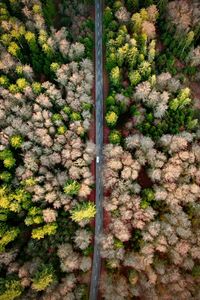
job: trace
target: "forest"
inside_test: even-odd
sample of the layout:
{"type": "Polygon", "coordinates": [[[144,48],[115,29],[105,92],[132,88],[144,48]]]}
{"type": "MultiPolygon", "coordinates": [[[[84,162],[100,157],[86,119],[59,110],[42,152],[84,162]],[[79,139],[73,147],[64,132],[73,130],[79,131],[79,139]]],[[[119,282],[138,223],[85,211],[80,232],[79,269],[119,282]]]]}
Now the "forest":
{"type": "Polygon", "coordinates": [[[97,177],[95,171],[96,149],[95,115],[96,109],[95,81],[97,68],[95,60],[95,0],[1,0],[0,5],[0,300],[96,300],[89,297],[94,261],[95,242],[100,246],[101,270],[98,285],[98,300],[200,300],[200,90],[200,1],[193,0],[105,0],[102,5],[103,21],[103,65],[104,119],[103,134],[104,138],[103,153],[103,229],[100,236],[95,236],[95,218],[97,211],[95,200],[97,177]]]}

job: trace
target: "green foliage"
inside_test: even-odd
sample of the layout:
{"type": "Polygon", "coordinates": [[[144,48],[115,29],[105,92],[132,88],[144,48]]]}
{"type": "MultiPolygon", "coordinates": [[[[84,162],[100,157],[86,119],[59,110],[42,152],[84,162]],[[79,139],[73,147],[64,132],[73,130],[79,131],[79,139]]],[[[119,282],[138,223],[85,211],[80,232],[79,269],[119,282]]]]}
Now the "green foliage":
{"type": "Polygon", "coordinates": [[[41,73],[44,64],[41,59],[40,54],[40,50],[37,43],[37,38],[35,34],[33,32],[24,30],[23,35],[23,43],[25,38],[26,43],[30,50],[30,60],[29,58],[27,62],[27,48],[26,46],[21,49],[20,49],[18,45],[14,45],[17,43],[12,44],[10,49],[12,53],[11,54],[18,57],[22,63],[30,63],[30,61],[33,68],[33,69],[40,73],[41,73]]]}
{"type": "Polygon", "coordinates": [[[1,76],[0,77],[0,85],[4,87],[5,88],[7,88],[9,85],[9,80],[7,76],[3,75],[1,76]]]}
{"type": "MultiPolygon", "coordinates": [[[[90,17],[89,17],[83,22],[82,26],[87,28],[90,29],[91,32],[94,32],[95,28],[95,24],[94,20],[90,17]]],[[[92,1],[94,0],[90,0],[92,1]]]]}
{"type": "Polygon", "coordinates": [[[38,95],[41,93],[42,89],[42,87],[40,83],[38,82],[33,82],[32,85],[32,89],[35,94],[38,95]]]}
{"type": "Polygon", "coordinates": [[[149,78],[151,74],[151,64],[149,62],[145,61],[143,61],[138,67],[139,72],[142,77],[143,80],[145,80],[149,78]]]}
{"type": "Polygon", "coordinates": [[[17,74],[17,75],[22,76],[23,74],[23,66],[21,65],[17,65],[15,70],[17,74]]]}
{"type": "Polygon", "coordinates": [[[114,95],[111,95],[107,97],[106,100],[106,107],[108,107],[116,105],[116,101],[114,97],[114,95]]]}
{"type": "Polygon", "coordinates": [[[66,183],[63,189],[66,194],[72,196],[77,195],[79,191],[81,186],[80,185],[76,180],[73,180],[69,179],[66,183]]]}
{"type": "Polygon", "coordinates": [[[129,45],[127,44],[125,44],[125,45],[117,49],[117,55],[116,53],[117,57],[116,57],[117,59],[117,63],[119,67],[122,67],[123,64],[127,55],[129,45]]]}
{"type": "Polygon", "coordinates": [[[139,252],[141,248],[143,242],[142,239],[142,231],[139,229],[134,229],[132,233],[132,236],[130,241],[131,243],[131,247],[134,251],[139,252]]]}
{"type": "Polygon", "coordinates": [[[51,118],[54,123],[59,122],[57,121],[62,121],[62,119],[63,119],[61,114],[56,113],[52,115],[52,118],[51,118]]]}
{"type": "Polygon", "coordinates": [[[56,14],[56,10],[55,1],[53,0],[42,0],[42,8],[44,16],[46,22],[49,27],[53,25],[53,22],[56,14]]]}
{"type": "Polygon", "coordinates": [[[63,135],[66,131],[68,129],[64,126],[59,126],[57,130],[57,132],[59,135],[63,135]]]}
{"type": "Polygon", "coordinates": [[[29,210],[27,215],[25,219],[25,224],[28,226],[34,224],[39,224],[43,223],[44,220],[43,219],[42,210],[39,208],[35,207],[31,207],[29,210]]]}
{"type": "Polygon", "coordinates": [[[115,249],[119,249],[124,248],[124,246],[123,242],[118,239],[115,238],[114,243],[114,245],[115,249]]]}
{"type": "Polygon", "coordinates": [[[0,161],[3,161],[3,164],[5,168],[11,169],[15,165],[16,161],[11,150],[7,149],[0,151],[0,161]]]}
{"type": "Polygon", "coordinates": [[[20,228],[10,227],[3,222],[0,222],[0,253],[5,251],[5,248],[8,244],[16,239],[20,232],[20,228]]]}
{"type": "Polygon", "coordinates": [[[9,277],[11,278],[8,277],[4,278],[0,278],[0,300],[13,300],[19,297],[21,294],[23,290],[22,286],[21,285],[19,280],[15,278],[9,277]]]}
{"type": "Polygon", "coordinates": [[[49,64],[49,68],[51,66],[50,59],[54,58],[53,57],[53,50],[47,43],[43,43],[42,46],[42,50],[46,56],[44,56],[48,59],[45,61],[49,64]]]}
{"type": "Polygon", "coordinates": [[[116,0],[113,5],[113,9],[116,11],[121,7],[123,6],[123,2],[119,0],[116,0]]]}
{"type": "Polygon", "coordinates": [[[152,40],[149,45],[148,50],[148,60],[151,64],[154,60],[156,55],[156,41],[154,40],[152,40]]]}
{"type": "Polygon", "coordinates": [[[53,72],[57,72],[57,71],[60,67],[60,65],[58,63],[54,62],[53,62],[50,66],[51,71],[53,72]]]}
{"type": "Polygon", "coordinates": [[[15,94],[19,92],[19,89],[17,85],[15,84],[10,84],[8,88],[10,92],[10,93],[15,94]]]}
{"type": "Polygon", "coordinates": [[[196,278],[200,278],[200,265],[195,265],[192,270],[192,276],[196,278]]]}
{"type": "Polygon", "coordinates": [[[92,245],[90,245],[85,249],[83,250],[83,254],[84,256],[88,256],[93,254],[94,248],[92,245]]]}
{"type": "Polygon", "coordinates": [[[184,59],[186,58],[190,48],[192,47],[194,40],[194,32],[192,31],[188,32],[186,36],[182,35],[182,36],[173,35],[175,34],[174,31],[175,28],[170,32],[169,28],[168,28],[165,24],[163,29],[166,30],[161,36],[161,37],[163,40],[165,46],[168,47],[168,51],[172,53],[177,57],[182,60],[186,60],[184,59]]]}
{"type": "MultiPolygon", "coordinates": [[[[134,46],[130,46],[132,47],[129,47],[126,57],[126,59],[130,69],[135,68],[136,65],[138,61],[139,56],[139,52],[137,48],[134,46]]],[[[135,44],[136,44],[136,41],[134,40],[131,41],[135,44]]]]}
{"type": "Polygon", "coordinates": [[[68,106],[64,106],[63,111],[65,114],[70,115],[71,113],[71,108],[68,106]]]}
{"type": "MultiPolygon", "coordinates": [[[[28,47],[30,52],[30,56],[31,64],[33,68],[34,71],[39,74],[44,74],[51,78],[53,76],[51,68],[51,64],[56,61],[58,63],[62,60],[62,56],[58,53],[54,53],[53,47],[52,49],[47,42],[48,38],[48,33],[44,30],[40,30],[39,35],[40,36],[36,36],[36,34],[30,31],[27,31],[24,36],[28,47]]],[[[36,5],[34,5],[35,9],[39,9],[40,11],[40,6],[36,5]]]]}
{"type": "Polygon", "coordinates": [[[129,11],[134,12],[136,12],[139,8],[139,2],[141,1],[137,0],[126,0],[126,3],[129,11]]]}
{"type": "Polygon", "coordinates": [[[106,7],[106,9],[104,11],[104,15],[103,20],[105,28],[106,28],[108,29],[110,25],[113,20],[114,17],[112,11],[110,7],[106,7]]]}
{"type": "Polygon", "coordinates": [[[30,177],[26,179],[21,182],[23,186],[24,185],[26,187],[31,187],[35,185],[36,184],[36,180],[32,177],[30,177]]]}
{"type": "Polygon", "coordinates": [[[132,116],[136,116],[141,114],[140,113],[138,110],[136,105],[132,105],[130,108],[130,112],[132,116]]]}
{"type": "Polygon", "coordinates": [[[156,57],[156,61],[157,71],[160,72],[170,72],[173,76],[176,75],[179,70],[175,64],[175,58],[172,54],[167,51],[165,52],[167,53],[161,53],[156,57]]]}
{"type": "Polygon", "coordinates": [[[81,118],[81,114],[77,112],[72,112],[70,116],[70,119],[73,121],[79,121],[83,118],[81,118]]]}
{"type": "Polygon", "coordinates": [[[6,209],[0,209],[0,221],[6,221],[8,218],[8,213],[6,209]]]}
{"type": "Polygon", "coordinates": [[[7,20],[9,16],[9,13],[5,4],[4,3],[0,3],[0,20],[7,20]]]}
{"type": "Polygon", "coordinates": [[[194,76],[197,72],[198,68],[193,66],[187,65],[183,70],[184,74],[188,75],[189,76],[194,76]]]}
{"type": "Polygon", "coordinates": [[[55,282],[56,278],[55,276],[55,272],[52,265],[48,264],[50,265],[41,264],[36,273],[32,279],[32,289],[37,291],[41,291],[45,290],[48,286],[55,282]]]}
{"type": "Polygon", "coordinates": [[[161,16],[165,10],[167,3],[168,5],[168,0],[157,0],[156,3],[157,1],[157,5],[159,9],[159,11],[161,12],[161,16]]]}
{"type": "Polygon", "coordinates": [[[8,48],[8,52],[15,57],[19,58],[21,54],[21,51],[19,45],[15,42],[11,42],[8,48]]]}
{"type": "Polygon", "coordinates": [[[183,108],[189,104],[190,104],[192,100],[191,100],[189,96],[190,96],[190,89],[188,88],[184,88],[186,89],[182,89],[177,97],[178,98],[176,98],[169,102],[171,103],[169,105],[172,110],[177,110],[178,108],[182,109],[183,108]]]}
{"type": "Polygon", "coordinates": [[[118,66],[114,67],[111,71],[110,76],[110,81],[113,86],[118,87],[120,86],[121,79],[121,75],[120,68],[118,66]]]}
{"type": "Polygon", "coordinates": [[[12,177],[11,173],[7,171],[4,171],[0,173],[0,180],[4,181],[6,183],[10,181],[12,177]]]}
{"type": "Polygon", "coordinates": [[[5,33],[1,35],[0,40],[4,46],[9,46],[10,43],[12,39],[11,35],[10,35],[6,33],[5,33]]]}
{"type": "Polygon", "coordinates": [[[84,45],[85,49],[86,56],[92,59],[93,55],[93,50],[95,45],[94,44],[94,40],[92,35],[88,35],[85,37],[83,37],[78,40],[84,45]]]}
{"type": "Polygon", "coordinates": [[[38,50],[36,40],[36,36],[33,32],[29,31],[27,31],[25,35],[25,39],[32,50],[36,50],[34,51],[38,50]]]}
{"type": "MultiPolygon", "coordinates": [[[[106,66],[109,74],[112,93],[110,94],[111,98],[106,99],[106,105],[107,113],[105,118],[108,126],[112,128],[116,125],[118,117],[129,110],[125,103],[118,101],[117,104],[114,98],[114,93],[122,93],[124,88],[126,95],[131,98],[135,87],[142,81],[146,80],[153,81],[152,73],[154,65],[156,42],[152,38],[143,32],[143,21],[151,21],[153,27],[158,14],[156,11],[154,15],[154,21],[152,21],[152,17],[147,9],[144,8],[144,5],[141,5],[142,9],[138,12],[132,15],[130,24],[126,25],[117,23],[117,28],[112,35],[105,25],[106,36],[106,66]]],[[[106,8],[105,13],[106,17],[114,20],[116,15],[112,14],[115,10],[115,3],[111,3],[113,11],[109,8],[106,8]]],[[[129,6],[135,5],[140,5],[140,3],[135,3],[135,1],[129,1],[129,6]]]]}
{"type": "Polygon", "coordinates": [[[91,111],[93,107],[94,106],[90,103],[83,103],[82,108],[84,110],[86,110],[91,111]]]}
{"type": "Polygon", "coordinates": [[[106,67],[109,73],[115,66],[116,68],[117,62],[117,55],[115,53],[111,52],[108,56],[107,54],[106,63],[106,67]]]}
{"type": "Polygon", "coordinates": [[[150,206],[152,202],[155,198],[155,195],[153,190],[149,188],[147,189],[143,189],[142,192],[142,199],[140,204],[141,208],[145,209],[149,206],[150,206]]]}
{"type": "Polygon", "coordinates": [[[122,137],[120,132],[116,130],[112,130],[109,135],[109,142],[113,144],[119,144],[121,143],[121,139],[122,137]]]}
{"type": "Polygon", "coordinates": [[[154,118],[150,117],[150,112],[147,116],[146,114],[143,122],[137,125],[137,128],[145,135],[150,136],[153,140],[157,140],[158,139],[164,134],[177,134],[183,130],[187,130],[191,131],[195,130],[196,126],[198,125],[198,121],[195,117],[195,111],[189,107],[187,105],[181,108],[179,107],[175,109],[175,105],[176,103],[175,101],[173,109],[169,108],[166,113],[164,118],[157,124],[154,123],[154,118]]]}
{"type": "MultiPolygon", "coordinates": [[[[180,72],[180,73],[185,72],[189,75],[194,75],[196,72],[196,68],[190,68],[190,64],[188,60],[189,56],[188,55],[192,49],[198,45],[199,31],[199,26],[195,23],[190,25],[189,30],[180,30],[180,26],[175,26],[175,22],[171,23],[167,15],[168,13],[166,8],[168,0],[158,0],[158,5],[161,12],[161,20],[159,23],[160,38],[165,47],[161,52],[157,60],[159,69],[161,72],[168,71],[175,75],[180,72]],[[184,64],[186,63],[188,64],[185,67],[184,64]],[[179,62],[177,63],[175,67],[175,62],[179,62]]],[[[177,20],[180,25],[181,21],[177,20]]],[[[181,20],[181,16],[179,19],[181,20]]]]}
{"type": "Polygon", "coordinates": [[[132,23],[132,31],[138,33],[141,31],[142,25],[142,20],[143,22],[142,17],[140,14],[141,13],[135,13],[132,17],[131,19],[132,23]]]}
{"type": "Polygon", "coordinates": [[[31,198],[30,194],[23,189],[21,188],[17,188],[16,190],[12,191],[9,187],[5,186],[1,186],[3,187],[0,187],[0,195],[1,199],[0,204],[0,208],[5,209],[12,212],[19,213],[22,209],[26,209],[29,207],[31,198]]]}
{"type": "Polygon", "coordinates": [[[140,74],[139,71],[135,70],[137,71],[131,71],[129,74],[129,79],[132,86],[135,86],[140,83],[141,79],[142,79],[140,74]]]}

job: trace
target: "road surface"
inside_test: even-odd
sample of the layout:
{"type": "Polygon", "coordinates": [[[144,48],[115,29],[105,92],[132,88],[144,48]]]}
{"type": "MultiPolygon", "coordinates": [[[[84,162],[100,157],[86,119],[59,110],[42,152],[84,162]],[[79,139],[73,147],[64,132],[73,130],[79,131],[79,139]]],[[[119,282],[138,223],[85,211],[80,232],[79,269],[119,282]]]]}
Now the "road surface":
{"type": "Polygon", "coordinates": [[[103,0],[95,0],[95,99],[96,105],[95,109],[96,117],[96,157],[97,155],[96,164],[96,195],[95,199],[96,203],[95,231],[93,262],[92,273],[91,280],[90,293],[89,300],[97,300],[100,275],[101,266],[100,247],[98,242],[98,238],[103,228],[103,208],[102,204],[103,198],[103,184],[102,179],[103,157],[103,59],[102,36],[102,4],[103,0]]]}

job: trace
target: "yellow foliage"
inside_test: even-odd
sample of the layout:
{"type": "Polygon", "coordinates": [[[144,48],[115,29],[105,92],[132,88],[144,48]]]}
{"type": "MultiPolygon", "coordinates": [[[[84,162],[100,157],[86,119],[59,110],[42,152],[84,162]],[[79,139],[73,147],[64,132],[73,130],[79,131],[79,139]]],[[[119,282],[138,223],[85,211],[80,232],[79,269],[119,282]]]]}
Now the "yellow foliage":
{"type": "Polygon", "coordinates": [[[10,203],[9,199],[7,195],[7,191],[6,187],[1,187],[0,190],[0,208],[1,208],[5,209],[9,207],[9,203],[10,203]]]}
{"type": "Polygon", "coordinates": [[[42,10],[40,5],[39,4],[35,4],[34,6],[33,4],[33,12],[37,14],[41,13],[42,10]]]}
{"type": "Polygon", "coordinates": [[[48,274],[46,275],[38,280],[38,281],[33,282],[32,287],[34,290],[39,291],[45,290],[47,286],[48,286],[53,282],[54,278],[53,274],[48,274]]]}
{"type": "Polygon", "coordinates": [[[86,203],[83,203],[85,204],[78,207],[73,211],[71,212],[71,216],[72,220],[76,222],[80,222],[86,220],[88,220],[94,217],[96,213],[96,209],[94,204],[90,202],[86,203]]]}
{"type": "Polygon", "coordinates": [[[57,224],[55,223],[50,223],[52,224],[47,224],[42,227],[37,228],[33,229],[32,234],[32,238],[35,239],[39,239],[37,240],[44,238],[45,235],[54,235],[56,232],[57,228],[57,224]]]}
{"type": "Polygon", "coordinates": [[[19,281],[15,280],[10,281],[5,283],[5,290],[3,294],[0,294],[0,300],[13,300],[21,295],[22,292],[22,288],[19,281]]]}
{"type": "Polygon", "coordinates": [[[29,86],[28,85],[28,83],[25,78],[19,78],[16,82],[17,85],[20,91],[23,91],[25,87],[29,86]]]}
{"type": "Polygon", "coordinates": [[[20,47],[16,44],[18,43],[12,42],[11,42],[8,48],[8,51],[11,55],[16,56],[17,56],[19,51],[20,51],[20,47]]]}
{"type": "Polygon", "coordinates": [[[30,41],[31,42],[35,41],[35,34],[29,31],[25,34],[25,38],[29,44],[30,41]]]}
{"type": "Polygon", "coordinates": [[[117,114],[113,111],[107,113],[105,118],[108,125],[114,126],[116,123],[118,119],[118,118],[117,114]]]}

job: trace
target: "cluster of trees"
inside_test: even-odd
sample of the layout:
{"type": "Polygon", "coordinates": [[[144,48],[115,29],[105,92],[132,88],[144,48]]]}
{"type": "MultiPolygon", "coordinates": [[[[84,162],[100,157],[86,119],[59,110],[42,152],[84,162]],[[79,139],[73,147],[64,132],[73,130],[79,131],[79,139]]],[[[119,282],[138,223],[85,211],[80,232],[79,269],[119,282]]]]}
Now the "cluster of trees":
{"type": "Polygon", "coordinates": [[[57,19],[57,2],[50,0],[22,0],[18,1],[0,1],[0,105],[0,221],[0,300],[27,299],[42,299],[46,300],[83,299],[87,298],[89,275],[91,267],[91,252],[92,232],[89,222],[95,215],[95,205],[88,198],[94,186],[94,179],[90,168],[95,152],[95,145],[89,140],[88,133],[92,117],[93,101],[92,97],[93,75],[93,63],[88,55],[91,45],[91,30],[93,26],[91,20],[87,19],[89,7],[79,1],[65,1],[59,4],[60,16],[65,13],[66,7],[70,6],[72,22],[64,27],[57,19]],[[77,37],[76,32],[83,32],[77,37]],[[54,28],[54,17],[56,24],[54,28]]]}
{"type": "Polygon", "coordinates": [[[105,117],[107,125],[111,130],[109,138],[111,143],[116,144],[124,143],[119,128],[121,124],[125,125],[125,129],[130,132],[135,127],[145,134],[157,139],[163,134],[169,133],[175,134],[182,130],[192,130],[197,126],[197,121],[195,113],[191,105],[191,93],[189,89],[184,87],[184,83],[183,79],[175,78],[168,72],[158,74],[156,57],[156,44],[155,35],[156,33],[155,22],[159,14],[155,5],[142,9],[131,16],[130,12],[118,1],[112,8],[108,7],[105,10],[104,24],[105,28],[105,37],[107,49],[106,56],[106,64],[110,77],[110,93],[106,100],[106,115],[105,117]],[[114,23],[115,27],[111,28],[114,23]],[[130,121],[126,122],[128,118],[130,121]]]}
{"type": "MultiPolygon", "coordinates": [[[[132,93],[136,86],[141,82],[148,80],[153,84],[154,80],[154,76],[152,74],[155,56],[155,33],[156,35],[155,23],[158,16],[158,11],[155,5],[142,9],[138,12],[131,15],[121,1],[118,1],[117,4],[113,4],[113,8],[109,7],[105,9],[104,19],[105,39],[107,48],[106,57],[106,66],[110,76],[110,83],[111,87],[109,96],[106,100],[106,121],[108,126],[113,129],[121,120],[120,115],[123,115],[128,112],[131,103],[132,93]]],[[[110,141],[116,143],[120,141],[120,133],[116,131],[110,133],[110,141]]],[[[135,110],[133,113],[137,113],[135,110]]]]}
{"type": "Polygon", "coordinates": [[[161,34],[161,40],[164,45],[164,49],[158,57],[158,65],[159,69],[171,71],[170,72],[175,75],[182,72],[187,75],[192,76],[195,78],[199,78],[199,68],[200,63],[199,48],[200,28],[199,24],[200,18],[200,8],[199,1],[194,0],[190,1],[184,0],[178,1],[166,1],[164,10],[161,16],[159,27],[161,34]],[[180,67],[177,60],[181,61],[180,67]]]}
{"type": "MultiPolygon", "coordinates": [[[[168,72],[160,73],[157,67],[156,52],[156,26],[155,22],[159,12],[155,6],[157,1],[151,1],[152,6],[137,7],[138,11],[133,9],[133,4],[138,1],[107,1],[108,6],[105,10],[105,39],[106,43],[108,68],[110,75],[110,90],[106,102],[107,113],[105,117],[107,125],[110,129],[110,144],[106,145],[104,151],[105,166],[104,171],[104,185],[106,192],[104,203],[107,221],[104,232],[100,238],[101,248],[101,255],[105,262],[105,268],[101,279],[101,292],[103,299],[132,299],[136,297],[143,299],[198,299],[200,295],[199,283],[200,277],[200,268],[199,219],[200,165],[199,126],[190,90],[181,79],[175,78],[168,72]],[[125,51],[124,59],[121,64],[121,47],[128,49],[129,38],[135,39],[139,56],[144,53],[138,41],[143,41],[145,22],[151,23],[148,27],[145,59],[150,65],[145,67],[146,77],[141,76],[141,67],[141,62],[128,57],[125,51]],[[120,79],[117,85],[112,76],[117,74],[115,65],[110,69],[111,57],[116,59],[115,63],[119,69],[120,79]],[[140,80],[134,85],[128,74],[136,71],[140,74],[140,80]],[[147,59],[154,53],[152,60],[147,59]],[[138,27],[143,29],[138,32],[138,27]],[[154,44],[153,49],[149,46],[154,44]]],[[[163,15],[169,7],[175,5],[168,1],[158,1],[163,15]]],[[[181,3],[177,4],[176,10],[180,9],[181,3]]]]}
{"type": "Polygon", "coordinates": [[[151,66],[153,62],[155,54],[155,42],[153,39],[155,36],[155,28],[154,24],[158,16],[158,12],[155,6],[146,9],[142,9],[140,13],[136,13],[131,16],[129,12],[120,3],[118,5],[113,12],[108,6],[105,10],[104,21],[107,48],[106,57],[107,55],[106,64],[107,69],[110,74],[110,82],[113,87],[120,89],[127,83],[123,81],[128,80],[132,86],[136,86],[141,81],[149,78],[151,74],[151,66]],[[118,20],[119,24],[116,24],[118,20]]]}
{"type": "Polygon", "coordinates": [[[198,236],[199,217],[200,167],[200,148],[197,136],[188,132],[184,132],[178,135],[163,135],[159,141],[154,143],[152,139],[141,134],[136,134],[128,136],[125,141],[125,150],[120,146],[106,145],[105,150],[105,188],[111,191],[104,201],[104,208],[109,216],[109,224],[101,238],[101,253],[106,262],[107,272],[103,274],[101,287],[104,299],[109,299],[109,293],[111,298],[126,299],[138,296],[148,299],[162,299],[175,297],[177,299],[194,299],[199,297],[199,289],[198,284],[199,280],[200,246],[198,236]],[[149,180],[141,180],[141,175],[144,169],[149,180]],[[115,280],[120,283],[116,287],[115,280]]]}

